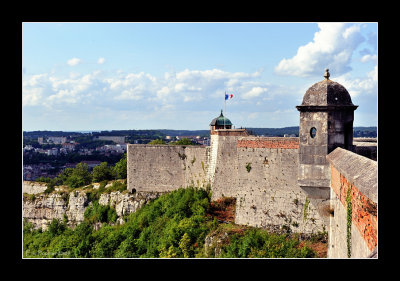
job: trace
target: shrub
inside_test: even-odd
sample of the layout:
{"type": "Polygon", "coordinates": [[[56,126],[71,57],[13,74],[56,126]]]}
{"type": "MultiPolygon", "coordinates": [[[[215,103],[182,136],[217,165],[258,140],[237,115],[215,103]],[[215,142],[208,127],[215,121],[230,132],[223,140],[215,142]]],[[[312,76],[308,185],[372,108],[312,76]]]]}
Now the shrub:
{"type": "Polygon", "coordinates": [[[115,209],[107,205],[101,205],[97,202],[99,201],[94,201],[93,204],[86,209],[84,215],[85,220],[86,220],[90,223],[103,222],[107,223],[111,222],[115,222],[117,218],[117,215],[115,209]]]}
{"type": "Polygon", "coordinates": [[[127,155],[126,152],[119,162],[116,163],[113,169],[113,173],[115,178],[118,179],[126,179],[127,177],[127,155]]]}
{"type": "Polygon", "coordinates": [[[100,165],[93,168],[92,177],[92,182],[99,182],[105,180],[111,180],[113,177],[113,169],[110,167],[108,167],[107,162],[102,162],[100,165]]]}

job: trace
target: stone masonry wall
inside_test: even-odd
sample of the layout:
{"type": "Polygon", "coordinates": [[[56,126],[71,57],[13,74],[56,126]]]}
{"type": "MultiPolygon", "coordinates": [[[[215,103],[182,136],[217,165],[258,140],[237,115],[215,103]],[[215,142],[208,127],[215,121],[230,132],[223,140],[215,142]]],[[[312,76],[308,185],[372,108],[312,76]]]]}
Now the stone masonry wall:
{"type": "Polygon", "coordinates": [[[246,137],[238,140],[237,145],[238,169],[237,184],[238,186],[235,223],[267,228],[273,231],[289,231],[309,234],[327,230],[328,220],[322,217],[318,208],[320,199],[312,198],[297,185],[298,160],[298,138],[262,138],[246,137]]]}
{"type": "Polygon", "coordinates": [[[338,148],[326,157],[330,163],[331,175],[331,207],[334,211],[334,215],[330,219],[330,225],[328,255],[329,258],[348,258],[348,249],[350,249],[352,258],[364,258],[370,255],[377,245],[377,169],[376,162],[367,158],[343,149],[338,148]],[[351,221],[348,220],[347,211],[347,193],[350,188],[351,208],[352,214],[351,221]],[[347,238],[347,226],[351,224],[351,239],[347,238]]]}
{"type": "Polygon", "coordinates": [[[238,139],[243,137],[241,136],[219,136],[211,136],[214,137],[212,145],[213,155],[213,159],[215,167],[214,171],[211,171],[212,185],[212,200],[224,197],[236,197],[239,188],[238,183],[238,168],[237,143],[238,139]]]}
{"type": "Polygon", "coordinates": [[[185,162],[185,180],[184,187],[190,186],[204,188],[206,188],[210,183],[208,176],[208,171],[209,159],[208,161],[210,151],[210,147],[194,146],[187,146],[185,149],[185,153],[186,157],[185,162]]]}
{"type": "Polygon", "coordinates": [[[128,145],[127,158],[128,165],[127,172],[128,190],[155,192],[166,192],[191,185],[199,185],[205,187],[208,183],[207,171],[208,167],[208,148],[201,146],[186,146],[164,145],[143,145],[136,144],[132,145],[128,145]]]}

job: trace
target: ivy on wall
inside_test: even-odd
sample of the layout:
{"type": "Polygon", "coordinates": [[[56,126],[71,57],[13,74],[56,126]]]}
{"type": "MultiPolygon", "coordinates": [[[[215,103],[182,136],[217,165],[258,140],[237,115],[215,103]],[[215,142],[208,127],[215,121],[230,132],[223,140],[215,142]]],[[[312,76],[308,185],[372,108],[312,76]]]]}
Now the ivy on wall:
{"type": "Polygon", "coordinates": [[[349,259],[351,256],[351,236],[352,218],[352,211],[351,192],[351,185],[349,184],[348,186],[346,200],[347,210],[347,255],[349,259]]]}
{"type": "Polygon", "coordinates": [[[306,221],[308,216],[308,210],[310,201],[308,197],[306,197],[304,205],[304,210],[303,221],[306,221]]]}

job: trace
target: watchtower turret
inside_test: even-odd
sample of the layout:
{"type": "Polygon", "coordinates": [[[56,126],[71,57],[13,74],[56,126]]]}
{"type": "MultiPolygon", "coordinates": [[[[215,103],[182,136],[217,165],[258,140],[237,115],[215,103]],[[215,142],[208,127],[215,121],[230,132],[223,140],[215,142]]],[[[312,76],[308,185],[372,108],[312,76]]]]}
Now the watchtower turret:
{"type": "Polygon", "coordinates": [[[325,79],[311,86],[306,92],[303,98],[302,104],[295,107],[300,111],[299,142],[299,165],[298,182],[300,186],[307,187],[329,187],[330,181],[330,175],[329,166],[325,156],[338,147],[353,151],[353,129],[354,111],[358,106],[354,105],[348,92],[342,85],[329,79],[330,76],[329,69],[326,69],[324,76],[325,79]]]}

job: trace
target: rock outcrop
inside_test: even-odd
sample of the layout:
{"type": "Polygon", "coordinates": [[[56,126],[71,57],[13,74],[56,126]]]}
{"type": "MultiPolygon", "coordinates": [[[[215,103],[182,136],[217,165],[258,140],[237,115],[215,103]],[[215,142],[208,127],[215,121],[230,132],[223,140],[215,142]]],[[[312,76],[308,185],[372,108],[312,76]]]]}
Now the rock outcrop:
{"type": "MultiPolygon", "coordinates": [[[[71,192],[63,192],[56,187],[55,192],[48,194],[35,192],[38,190],[30,190],[30,193],[24,191],[23,202],[23,218],[32,223],[35,229],[41,228],[43,230],[47,229],[48,225],[53,219],[57,219],[61,221],[67,219],[68,226],[73,227],[81,223],[84,219],[85,210],[93,203],[89,199],[85,190],[75,190],[71,192]]],[[[150,192],[143,192],[133,193],[116,191],[114,192],[106,192],[101,194],[99,200],[99,205],[108,205],[116,210],[118,217],[117,224],[124,223],[123,217],[140,209],[143,205],[160,196],[162,193],[150,192]]]]}
{"type": "Polygon", "coordinates": [[[116,191],[117,192],[105,193],[101,194],[99,201],[99,205],[108,205],[111,207],[115,208],[118,217],[123,217],[121,216],[127,215],[140,209],[143,205],[156,198],[161,194],[153,192],[139,192],[134,194],[128,193],[123,193],[116,191]]]}

